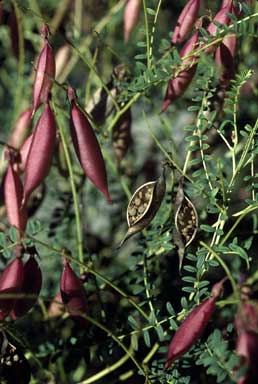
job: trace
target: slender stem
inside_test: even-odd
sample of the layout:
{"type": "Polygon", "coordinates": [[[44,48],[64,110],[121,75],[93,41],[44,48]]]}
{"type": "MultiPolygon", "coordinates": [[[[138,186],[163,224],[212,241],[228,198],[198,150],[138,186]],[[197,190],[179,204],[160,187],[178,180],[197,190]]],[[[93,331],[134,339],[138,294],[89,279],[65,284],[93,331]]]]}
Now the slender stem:
{"type": "Polygon", "coordinates": [[[75,213],[76,227],[77,241],[78,253],[79,260],[82,264],[83,262],[83,247],[82,230],[78,198],[75,183],[72,164],[71,158],[70,156],[68,147],[62,124],[58,124],[58,129],[61,139],[64,150],[66,160],[69,174],[69,178],[72,192],[75,213]]]}

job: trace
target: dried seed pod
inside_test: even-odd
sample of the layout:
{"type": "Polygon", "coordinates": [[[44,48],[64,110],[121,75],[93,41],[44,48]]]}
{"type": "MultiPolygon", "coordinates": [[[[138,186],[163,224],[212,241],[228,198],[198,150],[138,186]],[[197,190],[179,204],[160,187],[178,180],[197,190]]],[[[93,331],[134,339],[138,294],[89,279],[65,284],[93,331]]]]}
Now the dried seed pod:
{"type": "Polygon", "coordinates": [[[193,241],[196,235],[198,228],[198,215],[196,210],[193,204],[187,196],[185,196],[183,188],[183,179],[181,179],[179,185],[177,195],[175,201],[174,207],[175,216],[174,214],[175,225],[175,229],[173,235],[173,239],[175,243],[178,247],[179,263],[179,270],[181,270],[185,248],[193,241]]]}
{"type": "Polygon", "coordinates": [[[48,95],[51,88],[55,77],[55,61],[54,54],[52,48],[49,43],[48,39],[49,31],[48,27],[44,24],[42,27],[41,34],[45,41],[43,49],[42,49],[38,59],[35,78],[34,82],[33,97],[33,114],[40,105],[48,100],[48,95]]]}
{"type": "Polygon", "coordinates": [[[142,230],[149,225],[155,216],[162,202],[165,192],[166,188],[165,175],[164,176],[165,170],[163,170],[163,174],[155,181],[148,182],[139,187],[134,193],[128,205],[127,210],[127,222],[129,227],[124,239],[121,242],[118,247],[119,248],[123,245],[125,241],[133,235],[142,230]]]}
{"type": "MultiPolygon", "coordinates": [[[[15,294],[20,293],[23,284],[24,278],[24,273],[23,264],[20,258],[15,258],[5,269],[2,274],[0,278],[0,296],[7,294],[15,294]]],[[[4,298],[0,298],[0,320],[3,320],[10,313],[13,308],[15,304],[16,300],[15,298],[6,298],[2,297],[4,298]]]]}
{"type": "Polygon", "coordinates": [[[0,336],[0,344],[1,348],[0,351],[0,363],[1,367],[0,372],[0,377],[1,383],[5,383],[9,384],[13,383],[18,384],[29,384],[31,377],[31,369],[29,364],[22,351],[18,348],[9,342],[5,333],[6,332],[2,332],[0,336]]]}
{"type": "Polygon", "coordinates": [[[127,2],[124,11],[124,38],[125,42],[128,42],[131,33],[133,29],[137,22],[140,11],[141,5],[141,0],[127,0],[127,2]]]}
{"type": "Polygon", "coordinates": [[[75,92],[72,88],[68,88],[68,97],[71,104],[70,117],[70,124],[71,134],[76,154],[86,175],[105,196],[110,205],[112,202],[108,190],[107,178],[105,164],[98,141],[96,137],[93,129],[85,114],[82,111],[76,104],[77,100],[75,92]]]}
{"type": "Polygon", "coordinates": [[[195,343],[199,338],[204,331],[211,317],[214,310],[216,300],[219,296],[222,290],[225,278],[219,282],[212,287],[211,297],[205,300],[194,308],[188,315],[184,320],[176,332],[171,341],[169,347],[167,359],[165,366],[165,370],[177,359],[181,358],[195,343]]]}
{"type": "Polygon", "coordinates": [[[27,262],[24,264],[23,269],[24,275],[23,284],[21,288],[20,293],[30,295],[35,295],[35,298],[27,298],[17,299],[15,303],[14,307],[12,311],[12,315],[13,319],[15,319],[20,316],[22,316],[28,312],[33,306],[36,302],[41,289],[42,283],[42,274],[39,266],[35,258],[34,254],[31,254],[27,262]]]}
{"type": "Polygon", "coordinates": [[[6,210],[8,221],[10,226],[14,226],[21,232],[25,231],[27,223],[28,218],[27,211],[26,207],[22,207],[23,187],[22,183],[17,172],[13,168],[12,162],[10,162],[5,176],[4,183],[4,197],[6,210]]]}
{"type": "MultiPolygon", "coordinates": [[[[182,70],[178,75],[170,80],[168,84],[165,97],[162,108],[162,113],[167,109],[171,102],[182,96],[188,87],[192,80],[195,74],[197,67],[197,60],[196,56],[192,56],[182,61],[182,66],[187,66],[187,68],[182,70]]],[[[180,52],[180,57],[184,58],[183,57],[187,55],[196,48],[199,43],[198,41],[199,37],[199,31],[196,31],[190,39],[186,43],[180,52]]]]}
{"type": "Polygon", "coordinates": [[[84,288],[82,283],[79,277],[75,273],[72,269],[69,262],[65,261],[64,269],[60,281],[60,290],[63,303],[66,305],[67,309],[71,316],[75,317],[79,317],[82,322],[84,322],[82,317],[80,318],[80,313],[88,313],[88,307],[87,300],[84,288]]]}
{"type": "Polygon", "coordinates": [[[112,141],[113,149],[115,153],[115,155],[119,163],[124,158],[127,152],[129,147],[132,140],[131,135],[131,124],[132,120],[131,111],[129,108],[119,119],[113,128],[112,135],[112,141]]]}
{"type": "Polygon", "coordinates": [[[24,184],[23,205],[25,204],[29,196],[42,182],[49,172],[51,165],[53,154],[55,148],[56,140],[56,124],[53,112],[52,111],[48,102],[45,107],[38,121],[34,132],[27,159],[25,167],[24,184]]]}
{"type": "Polygon", "coordinates": [[[196,20],[197,19],[200,7],[200,0],[189,0],[183,9],[179,16],[171,41],[172,44],[178,44],[182,42],[187,36],[190,32],[193,27],[196,20]]]}
{"type": "Polygon", "coordinates": [[[14,128],[8,141],[8,145],[18,150],[19,150],[25,141],[25,140],[30,132],[32,125],[32,109],[28,108],[20,114],[15,124],[14,128]]]}

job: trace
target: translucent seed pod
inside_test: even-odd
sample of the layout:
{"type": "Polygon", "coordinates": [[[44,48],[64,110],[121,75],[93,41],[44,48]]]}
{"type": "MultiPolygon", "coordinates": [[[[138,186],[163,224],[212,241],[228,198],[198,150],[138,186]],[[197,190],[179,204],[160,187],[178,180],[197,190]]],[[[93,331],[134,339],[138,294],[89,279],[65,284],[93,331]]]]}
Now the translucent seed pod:
{"type": "Polygon", "coordinates": [[[155,216],[159,209],[166,191],[165,175],[165,171],[163,169],[163,174],[157,180],[148,182],[139,187],[134,193],[128,205],[127,210],[127,218],[128,230],[124,238],[119,245],[118,248],[120,248],[128,238],[139,232],[148,226],[151,222],[155,216]]]}
{"type": "Polygon", "coordinates": [[[185,248],[191,244],[195,237],[198,229],[198,215],[194,205],[188,197],[184,194],[183,185],[183,180],[181,180],[179,184],[178,190],[175,201],[174,213],[174,217],[175,227],[173,234],[173,239],[175,243],[178,247],[179,265],[179,270],[181,270],[185,248]]]}

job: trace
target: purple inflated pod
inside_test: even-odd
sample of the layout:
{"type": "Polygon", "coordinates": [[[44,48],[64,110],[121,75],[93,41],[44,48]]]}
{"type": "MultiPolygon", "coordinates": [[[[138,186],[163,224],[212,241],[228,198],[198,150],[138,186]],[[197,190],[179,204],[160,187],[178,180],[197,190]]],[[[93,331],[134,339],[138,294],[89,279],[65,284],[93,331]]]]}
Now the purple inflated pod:
{"type": "MultiPolygon", "coordinates": [[[[60,283],[60,291],[63,303],[64,303],[70,315],[74,317],[80,317],[80,313],[88,313],[88,309],[87,300],[83,285],[79,277],[75,273],[72,269],[69,262],[65,261],[63,272],[61,276],[60,283]]],[[[84,320],[82,316],[80,320],[84,320]]]]}
{"type": "MultiPolygon", "coordinates": [[[[212,35],[215,36],[217,33],[218,27],[214,24],[214,20],[215,21],[223,25],[227,25],[230,23],[230,19],[228,15],[226,14],[234,12],[233,8],[232,1],[229,1],[225,6],[220,9],[220,11],[216,14],[214,18],[210,23],[207,28],[207,32],[212,35]]],[[[218,44],[214,44],[206,49],[205,48],[205,53],[212,53],[216,49],[218,44]]]]}
{"type": "Polygon", "coordinates": [[[20,114],[16,122],[13,130],[8,140],[8,145],[18,150],[19,150],[28,136],[31,130],[32,124],[32,109],[28,108],[20,114]]]}
{"type": "Polygon", "coordinates": [[[182,42],[187,36],[190,32],[193,27],[196,20],[197,19],[200,7],[200,0],[189,0],[183,9],[179,16],[171,41],[172,44],[178,44],[182,42]]]}
{"type": "Polygon", "coordinates": [[[15,295],[20,293],[23,283],[24,275],[23,268],[23,264],[20,258],[15,258],[5,269],[0,277],[0,320],[3,320],[10,313],[14,306],[16,301],[15,297],[13,298],[2,298],[1,296],[7,294],[11,294],[15,295]]]}
{"type": "Polygon", "coordinates": [[[56,141],[56,124],[53,112],[50,107],[49,102],[47,102],[43,111],[37,123],[27,157],[24,174],[24,191],[22,204],[25,204],[29,196],[42,182],[49,172],[51,164],[56,141]]]}
{"type": "Polygon", "coordinates": [[[105,164],[97,138],[91,125],[86,116],[82,111],[77,104],[77,98],[74,89],[68,87],[68,97],[71,105],[70,114],[70,124],[71,134],[76,154],[86,175],[105,196],[110,205],[112,202],[108,190],[106,170],[105,164]]]}
{"type": "Polygon", "coordinates": [[[55,76],[55,61],[54,54],[52,48],[49,43],[48,39],[49,31],[48,27],[44,23],[41,30],[41,34],[45,42],[43,48],[40,53],[37,64],[33,92],[33,114],[40,105],[48,100],[48,95],[53,83],[55,76]]]}
{"type": "MultiPolygon", "coordinates": [[[[162,113],[167,109],[171,102],[175,100],[181,96],[185,92],[194,76],[197,66],[197,58],[194,56],[190,56],[182,61],[182,65],[187,67],[179,73],[176,77],[171,79],[168,84],[162,108],[162,113]]],[[[197,30],[194,34],[184,46],[180,52],[180,57],[183,58],[187,55],[193,50],[197,47],[198,43],[199,32],[197,30]]]]}
{"type": "Polygon", "coordinates": [[[181,358],[195,343],[199,338],[204,331],[211,317],[214,310],[215,304],[217,298],[220,294],[225,278],[216,284],[215,284],[212,290],[210,298],[206,299],[200,304],[195,307],[185,319],[180,326],[176,332],[170,343],[168,353],[167,360],[165,365],[165,369],[169,368],[172,363],[177,359],[181,358]]]}
{"type": "Polygon", "coordinates": [[[4,183],[4,197],[7,216],[8,222],[10,226],[14,226],[21,232],[25,231],[28,218],[26,207],[22,207],[23,190],[23,186],[19,176],[17,172],[13,168],[12,162],[10,162],[5,176],[4,183]]]}
{"type": "Polygon", "coordinates": [[[221,85],[225,88],[227,88],[230,82],[230,81],[234,76],[235,70],[234,59],[236,48],[237,43],[237,39],[235,35],[234,36],[226,37],[223,39],[220,45],[217,49],[215,55],[215,61],[217,66],[222,72],[220,80],[221,85]]]}
{"type": "Polygon", "coordinates": [[[41,289],[42,283],[42,274],[39,266],[36,260],[34,255],[30,255],[29,259],[27,261],[24,265],[23,269],[24,277],[20,292],[25,295],[32,295],[35,297],[17,299],[15,303],[14,307],[12,311],[12,315],[13,319],[15,319],[20,316],[22,316],[28,312],[33,306],[36,302],[41,289]]]}
{"type": "Polygon", "coordinates": [[[125,42],[127,42],[133,29],[137,22],[140,11],[142,1],[140,0],[127,0],[124,11],[124,38],[125,42]]]}

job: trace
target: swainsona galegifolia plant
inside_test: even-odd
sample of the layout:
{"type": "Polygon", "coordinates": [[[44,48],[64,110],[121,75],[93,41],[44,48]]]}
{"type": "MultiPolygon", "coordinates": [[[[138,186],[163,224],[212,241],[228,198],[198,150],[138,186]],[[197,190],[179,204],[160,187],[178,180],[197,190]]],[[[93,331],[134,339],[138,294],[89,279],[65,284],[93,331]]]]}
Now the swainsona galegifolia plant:
{"type": "Polygon", "coordinates": [[[70,86],[68,89],[68,97],[71,105],[70,112],[70,124],[71,134],[76,154],[86,175],[91,181],[105,196],[108,202],[112,203],[108,190],[107,176],[105,164],[99,143],[89,121],[84,112],[80,108],[77,103],[77,98],[74,90],[70,86]]]}

